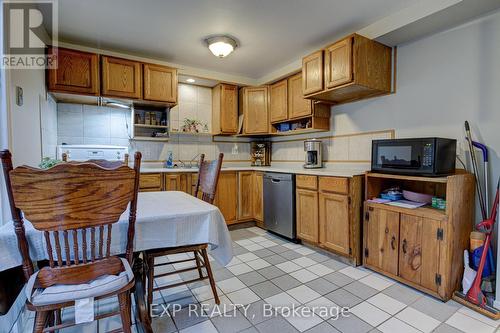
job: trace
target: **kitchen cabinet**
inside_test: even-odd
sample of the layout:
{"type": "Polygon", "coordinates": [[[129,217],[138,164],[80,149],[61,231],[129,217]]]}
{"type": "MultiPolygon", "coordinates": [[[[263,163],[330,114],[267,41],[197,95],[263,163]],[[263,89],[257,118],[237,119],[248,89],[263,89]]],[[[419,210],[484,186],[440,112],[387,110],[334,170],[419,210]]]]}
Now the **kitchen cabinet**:
{"type": "Polygon", "coordinates": [[[238,222],[238,177],[237,172],[221,172],[219,177],[217,189],[214,204],[219,208],[225,219],[227,224],[233,224],[238,222]]]}
{"type": "Polygon", "coordinates": [[[233,85],[223,84],[219,84],[212,88],[212,131],[214,135],[221,134],[227,135],[232,134],[237,134],[239,125],[238,120],[238,87],[233,85]]]}
{"type": "MultiPolygon", "coordinates": [[[[71,93],[99,96],[99,63],[97,54],[73,50],[62,48],[58,48],[56,57],[57,63],[57,68],[47,70],[47,81],[48,91],[54,92],[71,93]]],[[[49,48],[48,54],[54,53],[54,48],[49,48]]]]}
{"type": "Polygon", "coordinates": [[[425,177],[366,173],[366,198],[377,197],[383,189],[394,186],[400,186],[405,189],[438,196],[445,196],[447,204],[445,211],[426,207],[410,209],[369,202],[365,202],[363,226],[363,260],[364,266],[444,300],[449,300],[454,291],[460,288],[463,269],[463,251],[468,248],[468,242],[474,219],[474,176],[468,173],[462,173],[444,177],[425,177]]]}
{"type": "Polygon", "coordinates": [[[191,189],[190,182],[191,178],[190,174],[182,173],[165,173],[165,190],[170,191],[180,191],[185,192],[191,194],[191,189]]]}
{"type": "Polygon", "coordinates": [[[140,62],[125,59],[106,56],[102,56],[101,59],[102,81],[102,86],[101,91],[103,96],[128,98],[135,99],[140,99],[142,96],[142,66],[140,62]]]}
{"type": "Polygon", "coordinates": [[[143,173],[140,175],[139,182],[139,191],[143,192],[152,191],[162,191],[163,189],[163,185],[162,174],[160,173],[143,173]]]}
{"type": "Polygon", "coordinates": [[[288,119],[288,98],[287,94],[288,88],[288,82],[286,79],[273,84],[269,87],[270,109],[270,119],[271,123],[276,122],[284,121],[288,119]]]}
{"type": "Polygon", "coordinates": [[[177,70],[174,68],[152,64],[143,64],[144,101],[146,100],[176,104],[177,102],[177,93],[178,89],[177,78],[177,70]]]}
{"type": "Polygon", "coordinates": [[[238,221],[249,220],[253,219],[253,191],[254,171],[242,171],[238,173],[238,189],[239,187],[238,196],[238,221]]]}
{"type": "Polygon", "coordinates": [[[268,134],[269,130],[268,97],[268,86],[261,86],[259,87],[245,87],[240,90],[240,102],[244,118],[244,134],[268,134]]]}
{"type": "Polygon", "coordinates": [[[299,73],[288,78],[288,105],[289,119],[293,119],[310,116],[313,114],[313,102],[310,100],[304,98],[302,90],[302,73],[299,73]]]}
{"type": "Polygon", "coordinates": [[[303,58],[302,65],[302,90],[304,95],[308,95],[319,92],[323,90],[323,76],[324,70],[323,61],[324,59],[323,50],[319,50],[303,58]]]}
{"type": "Polygon", "coordinates": [[[263,172],[254,172],[253,193],[253,216],[258,226],[263,227],[264,217],[264,213],[263,208],[264,210],[263,193],[263,172]]]}
{"type": "Polygon", "coordinates": [[[296,209],[297,231],[298,238],[311,243],[329,251],[348,257],[356,264],[361,264],[361,239],[360,220],[363,176],[343,177],[320,177],[308,175],[296,175],[296,209]]]}
{"type": "Polygon", "coordinates": [[[392,82],[392,51],[390,47],[357,34],[353,34],[323,49],[303,58],[302,74],[303,94],[309,99],[337,104],[350,102],[390,93],[392,82]]]}

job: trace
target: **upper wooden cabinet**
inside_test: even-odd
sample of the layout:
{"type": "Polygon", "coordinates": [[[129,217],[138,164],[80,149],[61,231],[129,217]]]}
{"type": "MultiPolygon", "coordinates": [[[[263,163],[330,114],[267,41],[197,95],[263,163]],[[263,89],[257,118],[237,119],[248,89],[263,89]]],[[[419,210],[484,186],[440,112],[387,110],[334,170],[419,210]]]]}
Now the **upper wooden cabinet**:
{"type": "Polygon", "coordinates": [[[245,134],[266,134],[269,132],[268,101],[268,86],[261,86],[259,87],[245,87],[240,90],[240,103],[242,107],[242,111],[244,116],[244,130],[245,134]]]}
{"type": "Polygon", "coordinates": [[[323,50],[321,50],[303,58],[302,67],[302,86],[303,94],[307,95],[319,92],[323,90],[323,75],[324,71],[323,64],[323,50]]]}
{"type": "Polygon", "coordinates": [[[270,120],[272,123],[275,122],[283,121],[288,119],[288,101],[287,97],[288,85],[287,80],[285,79],[274,84],[269,87],[270,107],[270,120]]]}
{"type": "Polygon", "coordinates": [[[140,62],[124,59],[106,56],[101,57],[102,69],[102,95],[106,96],[139,99],[142,97],[142,70],[140,62]]]}
{"type": "Polygon", "coordinates": [[[233,85],[223,84],[219,84],[212,88],[212,130],[213,134],[237,134],[238,130],[238,87],[233,85]]]}
{"type": "Polygon", "coordinates": [[[303,58],[302,74],[303,92],[307,99],[337,103],[344,103],[390,93],[392,81],[392,53],[391,48],[357,34],[354,34],[310,55],[303,58]]]}
{"type": "Polygon", "coordinates": [[[302,117],[306,117],[312,115],[313,111],[313,103],[311,100],[305,99],[302,90],[302,73],[299,73],[288,78],[288,113],[289,119],[294,119],[302,117]]]}
{"type": "Polygon", "coordinates": [[[143,64],[144,100],[159,101],[157,102],[177,103],[177,69],[153,64],[143,64]]]}
{"type": "MultiPolygon", "coordinates": [[[[97,54],[84,52],[61,48],[57,48],[57,69],[47,69],[48,86],[48,90],[52,92],[75,93],[89,95],[99,95],[99,66],[97,54]]],[[[49,55],[53,52],[53,48],[49,48],[49,55]]]]}

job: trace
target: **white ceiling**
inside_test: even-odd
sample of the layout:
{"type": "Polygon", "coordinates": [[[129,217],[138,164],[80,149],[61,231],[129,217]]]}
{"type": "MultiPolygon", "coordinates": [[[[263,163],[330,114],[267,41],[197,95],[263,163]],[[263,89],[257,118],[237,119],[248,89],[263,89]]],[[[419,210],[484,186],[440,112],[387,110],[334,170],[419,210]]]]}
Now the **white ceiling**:
{"type": "Polygon", "coordinates": [[[59,39],[66,42],[153,58],[183,65],[253,78],[259,78],[301,57],[308,50],[321,46],[345,35],[356,31],[382,18],[422,0],[169,0],[165,1],[159,0],[59,0],[59,39]],[[230,34],[238,39],[240,47],[226,59],[219,59],[213,56],[203,42],[203,38],[214,34],[230,34]]]}

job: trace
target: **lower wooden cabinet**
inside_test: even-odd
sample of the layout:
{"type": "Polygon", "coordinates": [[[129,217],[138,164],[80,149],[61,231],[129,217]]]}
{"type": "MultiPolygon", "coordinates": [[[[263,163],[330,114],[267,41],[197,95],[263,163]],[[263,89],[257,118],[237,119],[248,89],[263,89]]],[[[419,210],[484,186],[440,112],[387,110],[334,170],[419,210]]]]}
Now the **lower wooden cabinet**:
{"type": "Polygon", "coordinates": [[[165,176],[165,190],[170,191],[180,191],[185,192],[191,194],[191,190],[190,183],[191,178],[190,174],[183,173],[173,174],[166,173],[165,176]]]}
{"type": "Polygon", "coordinates": [[[254,172],[253,193],[253,216],[255,220],[259,226],[263,227],[264,217],[263,206],[264,208],[263,195],[263,172],[254,172]]]}
{"type": "Polygon", "coordinates": [[[296,188],[296,210],[297,232],[297,237],[304,240],[315,243],[319,242],[318,210],[318,192],[314,190],[296,188]]]}
{"type": "Polygon", "coordinates": [[[161,173],[144,173],[140,175],[139,186],[139,192],[155,191],[159,191],[163,190],[163,186],[162,175],[161,173]]]}
{"type": "Polygon", "coordinates": [[[238,176],[237,172],[221,172],[218,183],[214,204],[219,208],[225,219],[227,224],[233,224],[238,222],[238,176]]]}
{"type": "Polygon", "coordinates": [[[361,245],[360,218],[361,212],[362,176],[355,176],[350,178],[342,177],[321,177],[306,175],[296,175],[296,206],[297,238],[315,244],[325,249],[351,258],[355,264],[361,264],[361,245]]]}
{"type": "Polygon", "coordinates": [[[238,196],[238,221],[249,220],[253,219],[253,191],[254,171],[243,171],[238,173],[238,189],[239,187],[238,196]]]}

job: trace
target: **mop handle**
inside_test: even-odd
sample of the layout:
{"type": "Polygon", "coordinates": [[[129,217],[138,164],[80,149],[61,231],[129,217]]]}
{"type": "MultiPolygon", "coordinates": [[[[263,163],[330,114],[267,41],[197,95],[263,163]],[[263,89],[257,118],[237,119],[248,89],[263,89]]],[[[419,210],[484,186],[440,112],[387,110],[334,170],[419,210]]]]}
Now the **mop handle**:
{"type": "Polygon", "coordinates": [[[488,162],[488,152],[487,148],[484,144],[474,141],[472,141],[472,145],[477,148],[481,150],[483,154],[483,160],[484,162],[488,162]]]}
{"type": "Polygon", "coordinates": [[[472,142],[472,138],[468,121],[465,121],[465,129],[471,157],[471,163],[473,167],[473,172],[475,177],[476,183],[476,188],[480,205],[482,215],[483,219],[487,219],[487,213],[485,209],[485,207],[483,195],[478,176],[479,172],[478,171],[477,161],[475,155],[475,153],[472,142]]]}
{"type": "Polygon", "coordinates": [[[483,144],[475,141],[472,141],[473,146],[481,150],[483,155],[484,168],[483,172],[484,176],[484,183],[485,205],[485,209],[488,213],[489,209],[490,200],[489,193],[489,185],[488,168],[489,156],[487,147],[483,144]]]}

